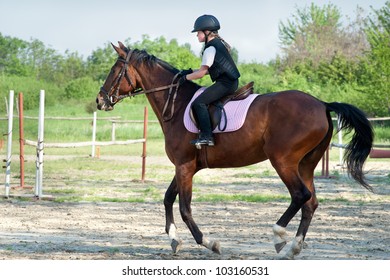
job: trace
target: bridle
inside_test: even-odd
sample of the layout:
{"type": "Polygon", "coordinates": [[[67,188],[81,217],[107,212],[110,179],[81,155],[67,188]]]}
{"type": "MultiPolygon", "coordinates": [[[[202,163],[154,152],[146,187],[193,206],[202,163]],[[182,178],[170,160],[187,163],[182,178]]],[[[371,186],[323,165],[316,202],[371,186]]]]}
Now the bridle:
{"type": "Polygon", "coordinates": [[[102,86],[99,90],[104,94],[103,97],[104,101],[110,103],[108,104],[113,105],[124,98],[120,98],[119,91],[120,85],[124,76],[127,80],[131,87],[133,92],[135,89],[135,87],[133,83],[131,78],[128,73],[128,65],[133,51],[131,49],[127,54],[125,60],[121,57],[119,57],[117,61],[123,62],[123,65],[121,71],[112,84],[112,85],[108,91],[102,86]]]}
{"type": "Polygon", "coordinates": [[[128,72],[128,67],[133,51],[134,50],[129,50],[125,58],[119,57],[117,61],[123,62],[122,68],[120,72],[112,84],[112,85],[108,91],[102,86],[100,90],[103,94],[103,100],[111,106],[112,106],[119,102],[128,97],[132,97],[138,95],[161,91],[169,89],[168,98],[166,102],[164,107],[163,114],[164,115],[166,111],[171,97],[174,90],[172,105],[170,116],[163,119],[166,121],[169,120],[173,117],[174,107],[174,102],[176,98],[179,86],[178,82],[174,83],[180,75],[180,71],[174,76],[170,85],[163,86],[145,90],[141,88],[137,88],[134,84],[128,72]],[[132,89],[126,94],[119,95],[119,90],[122,80],[125,77],[132,89]]]}

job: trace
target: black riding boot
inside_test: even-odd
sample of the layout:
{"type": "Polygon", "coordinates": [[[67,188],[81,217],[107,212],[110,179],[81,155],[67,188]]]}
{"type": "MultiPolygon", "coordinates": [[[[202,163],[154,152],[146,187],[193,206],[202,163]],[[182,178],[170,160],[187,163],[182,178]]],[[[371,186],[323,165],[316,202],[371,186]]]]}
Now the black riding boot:
{"type": "Polygon", "coordinates": [[[204,104],[200,104],[197,106],[193,106],[193,110],[195,114],[200,130],[199,136],[198,139],[193,140],[189,143],[196,145],[196,146],[203,145],[214,146],[214,140],[212,132],[211,123],[207,107],[208,106],[204,104]]]}

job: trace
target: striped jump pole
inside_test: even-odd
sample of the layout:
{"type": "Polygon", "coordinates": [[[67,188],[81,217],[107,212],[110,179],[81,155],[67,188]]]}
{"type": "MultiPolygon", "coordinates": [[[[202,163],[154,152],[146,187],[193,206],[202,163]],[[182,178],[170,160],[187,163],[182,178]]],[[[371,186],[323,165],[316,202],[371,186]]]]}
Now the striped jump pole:
{"type": "Polygon", "coordinates": [[[7,148],[7,156],[5,161],[6,163],[5,167],[6,171],[5,184],[5,197],[7,198],[9,197],[10,189],[11,168],[12,147],[12,139],[13,119],[14,98],[14,91],[10,89],[9,96],[8,119],[7,148]]]}
{"type": "Polygon", "coordinates": [[[93,117],[92,138],[92,146],[91,157],[94,158],[95,156],[96,137],[97,121],[97,113],[95,110],[93,113],[93,117]]]}
{"type": "Polygon", "coordinates": [[[37,148],[36,171],[35,192],[35,196],[39,198],[43,197],[42,196],[43,173],[43,165],[44,135],[44,118],[45,96],[45,91],[41,89],[40,94],[39,110],[38,125],[38,133],[37,148]]]}
{"type": "Polygon", "coordinates": [[[143,136],[144,140],[143,145],[142,158],[142,162],[141,181],[144,182],[145,182],[145,175],[146,163],[146,159],[147,153],[146,155],[147,141],[147,137],[148,119],[148,109],[146,105],[144,108],[144,117],[143,136]]]}

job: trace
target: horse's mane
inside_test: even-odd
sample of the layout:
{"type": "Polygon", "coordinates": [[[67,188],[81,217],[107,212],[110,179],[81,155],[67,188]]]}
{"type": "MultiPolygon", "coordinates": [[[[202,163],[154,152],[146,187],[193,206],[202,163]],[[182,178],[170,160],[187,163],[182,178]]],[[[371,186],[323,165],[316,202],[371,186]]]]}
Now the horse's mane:
{"type": "Polygon", "coordinates": [[[134,49],[133,52],[132,56],[134,57],[136,65],[142,64],[146,63],[149,67],[153,67],[157,65],[161,66],[165,69],[175,74],[180,71],[179,70],[168,63],[158,58],[153,55],[149,54],[146,50],[142,50],[134,49]]]}
{"type": "MultiPolygon", "coordinates": [[[[157,67],[161,67],[166,70],[175,75],[179,72],[179,70],[168,63],[150,54],[145,50],[133,49],[132,57],[131,59],[133,63],[134,63],[136,67],[140,66],[141,64],[151,68],[157,67]]],[[[193,86],[193,90],[188,94],[182,95],[184,100],[185,104],[189,104],[188,103],[196,91],[200,86],[192,81],[189,81],[191,82],[187,84],[192,84],[193,86]]],[[[126,47],[126,51],[128,52],[129,51],[126,47]]]]}

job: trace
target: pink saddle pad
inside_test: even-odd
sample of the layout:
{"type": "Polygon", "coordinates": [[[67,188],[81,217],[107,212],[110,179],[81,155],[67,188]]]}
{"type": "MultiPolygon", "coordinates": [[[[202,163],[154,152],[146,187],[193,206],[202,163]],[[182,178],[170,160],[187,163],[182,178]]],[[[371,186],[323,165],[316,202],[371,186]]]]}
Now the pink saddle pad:
{"type": "MultiPolygon", "coordinates": [[[[231,101],[227,103],[224,107],[226,112],[227,124],[226,128],[223,132],[219,130],[218,125],[212,133],[217,133],[230,132],[235,131],[241,128],[244,123],[248,110],[251,104],[258,95],[259,94],[250,94],[246,99],[237,101],[231,101]]],[[[190,113],[191,105],[195,98],[199,96],[205,89],[205,87],[202,87],[195,93],[193,98],[187,106],[184,116],[184,124],[187,130],[193,133],[197,133],[200,132],[190,117],[190,113]]],[[[221,124],[220,126],[221,128],[225,126],[226,120],[224,114],[222,114],[221,124]]]]}

